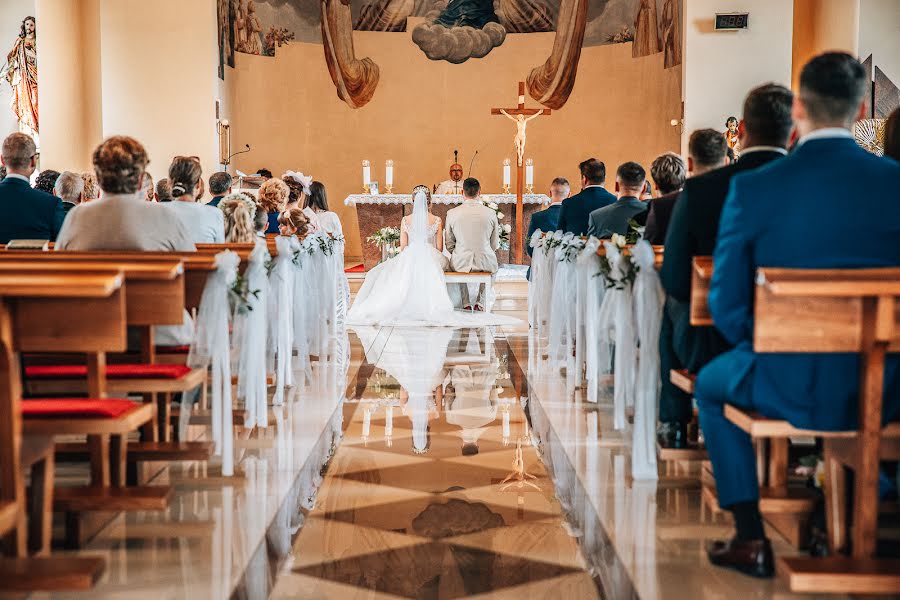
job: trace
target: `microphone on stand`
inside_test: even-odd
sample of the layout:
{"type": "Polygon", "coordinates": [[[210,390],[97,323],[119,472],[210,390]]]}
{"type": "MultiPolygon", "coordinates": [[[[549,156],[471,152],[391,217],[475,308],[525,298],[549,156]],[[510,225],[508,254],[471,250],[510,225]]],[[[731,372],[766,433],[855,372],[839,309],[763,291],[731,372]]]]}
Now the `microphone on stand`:
{"type": "Polygon", "coordinates": [[[247,153],[251,151],[251,147],[249,144],[245,144],[245,149],[234,153],[229,156],[227,161],[226,163],[226,167],[228,166],[227,165],[231,164],[231,159],[236,156],[242,154],[247,153]]]}
{"type": "Polygon", "coordinates": [[[471,176],[473,166],[477,158],[479,151],[480,150],[476,150],[470,163],[470,166],[469,171],[467,177],[471,176]]]}

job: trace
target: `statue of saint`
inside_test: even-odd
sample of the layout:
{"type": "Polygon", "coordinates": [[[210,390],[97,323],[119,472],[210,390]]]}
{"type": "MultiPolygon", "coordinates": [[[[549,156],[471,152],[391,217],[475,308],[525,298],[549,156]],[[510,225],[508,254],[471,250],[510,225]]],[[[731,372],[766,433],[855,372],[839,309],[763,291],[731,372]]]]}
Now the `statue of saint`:
{"type": "Polygon", "coordinates": [[[39,125],[38,94],[36,31],[36,21],[34,17],[28,15],[22,22],[20,33],[12,49],[7,56],[7,64],[5,76],[12,88],[13,92],[11,107],[18,119],[20,131],[34,136],[36,143],[39,125]]]}
{"type": "Polygon", "coordinates": [[[541,109],[533,115],[527,118],[520,114],[514,116],[507,113],[504,109],[500,109],[501,114],[514,121],[517,126],[517,133],[514,139],[518,158],[518,167],[523,165],[526,141],[526,133],[527,123],[545,112],[541,109]]]}
{"type": "Polygon", "coordinates": [[[489,22],[500,23],[499,18],[495,12],[493,0],[451,0],[434,22],[447,28],[468,26],[477,29],[481,29],[489,22]]]}

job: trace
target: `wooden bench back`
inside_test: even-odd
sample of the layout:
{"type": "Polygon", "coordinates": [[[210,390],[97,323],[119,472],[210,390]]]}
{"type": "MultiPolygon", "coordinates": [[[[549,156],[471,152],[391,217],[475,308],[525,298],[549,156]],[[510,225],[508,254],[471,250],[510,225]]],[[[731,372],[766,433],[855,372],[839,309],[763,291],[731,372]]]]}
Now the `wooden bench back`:
{"type": "Polygon", "coordinates": [[[0,256],[39,256],[49,260],[70,261],[98,261],[102,262],[112,260],[153,262],[168,259],[177,259],[182,261],[184,270],[184,284],[185,290],[184,305],[189,311],[199,307],[208,276],[216,269],[214,253],[183,252],[99,251],[83,252],[79,251],[49,252],[7,250],[0,252],[0,256]]]}
{"type": "Polygon", "coordinates": [[[133,326],[178,325],[183,324],[183,307],[185,303],[185,283],[183,262],[179,259],[171,259],[148,261],[118,260],[100,261],[60,261],[53,258],[56,253],[39,253],[26,257],[11,256],[7,253],[0,253],[0,272],[63,272],[67,273],[99,269],[108,269],[122,272],[127,283],[125,291],[128,324],[133,326]]]}
{"type": "Polygon", "coordinates": [[[863,338],[866,322],[877,321],[877,340],[888,343],[888,352],[900,352],[900,268],[807,270],[764,268],[759,270],[756,292],[754,347],[757,352],[826,352],[830,353],[859,352],[867,345],[863,338]]]}

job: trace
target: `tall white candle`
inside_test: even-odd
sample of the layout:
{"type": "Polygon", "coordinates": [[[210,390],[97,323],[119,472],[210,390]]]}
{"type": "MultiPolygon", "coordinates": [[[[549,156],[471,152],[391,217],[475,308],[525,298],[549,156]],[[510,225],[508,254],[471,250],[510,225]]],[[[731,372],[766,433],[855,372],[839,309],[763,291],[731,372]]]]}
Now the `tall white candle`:
{"type": "Polygon", "coordinates": [[[503,166],[503,185],[507,186],[511,185],[511,163],[509,159],[505,159],[503,166]]]}
{"type": "Polygon", "coordinates": [[[363,181],[364,185],[368,185],[371,181],[371,171],[370,164],[368,160],[363,160],[363,181]]]}
{"type": "Polygon", "coordinates": [[[393,173],[394,169],[392,160],[386,161],[385,181],[386,185],[391,186],[393,185],[393,173]]]}
{"type": "Polygon", "coordinates": [[[526,170],[525,175],[526,181],[526,185],[531,186],[534,184],[534,168],[532,159],[528,159],[526,162],[526,170]]]}

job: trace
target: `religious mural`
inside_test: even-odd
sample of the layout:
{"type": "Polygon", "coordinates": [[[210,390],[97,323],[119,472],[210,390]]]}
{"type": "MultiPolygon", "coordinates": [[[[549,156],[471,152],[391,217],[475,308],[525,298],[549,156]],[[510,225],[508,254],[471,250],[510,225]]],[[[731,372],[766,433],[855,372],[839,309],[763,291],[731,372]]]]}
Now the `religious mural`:
{"type": "Polygon", "coordinates": [[[353,45],[353,31],[407,33],[414,44],[431,60],[458,64],[475,59],[483,59],[504,43],[508,34],[555,33],[553,51],[544,64],[534,69],[528,77],[529,95],[549,108],[556,109],[564,106],[573,88],[582,47],[631,42],[633,56],[637,58],[663,53],[666,69],[682,64],[681,0],[318,0],[220,0],[220,11],[228,8],[229,20],[220,19],[220,44],[223,66],[229,59],[229,51],[274,56],[276,48],[290,41],[322,44],[329,69],[339,97],[354,109],[363,106],[374,96],[379,76],[378,65],[368,58],[357,58],[353,45]]]}

